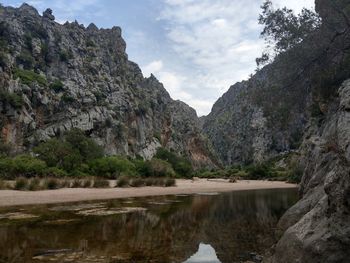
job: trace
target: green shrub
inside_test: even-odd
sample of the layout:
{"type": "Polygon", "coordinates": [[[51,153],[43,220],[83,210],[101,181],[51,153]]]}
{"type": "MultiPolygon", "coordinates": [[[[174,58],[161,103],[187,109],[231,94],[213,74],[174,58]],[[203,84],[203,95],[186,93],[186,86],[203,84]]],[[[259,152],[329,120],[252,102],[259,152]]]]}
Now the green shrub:
{"type": "Polygon", "coordinates": [[[116,186],[119,187],[125,187],[129,185],[129,178],[125,176],[121,176],[117,179],[116,186]]]}
{"type": "Polygon", "coordinates": [[[69,62],[67,61],[73,58],[73,53],[69,50],[61,50],[59,54],[60,60],[63,62],[69,62]]]}
{"type": "Polygon", "coordinates": [[[129,183],[130,186],[133,187],[140,187],[144,185],[145,185],[145,181],[141,178],[132,178],[129,183]]]}
{"type": "Polygon", "coordinates": [[[169,162],[172,166],[175,172],[180,176],[189,178],[192,176],[193,170],[191,163],[185,158],[181,157],[174,153],[167,150],[168,149],[163,148],[159,148],[155,156],[156,158],[169,162]]]}
{"type": "Polygon", "coordinates": [[[176,180],[173,178],[166,178],[164,182],[164,186],[166,187],[175,186],[176,184],[176,180]]]}
{"type": "Polygon", "coordinates": [[[49,87],[57,93],[64,91],[64,85],[60,80],[56,80],[52,83],[51,83],[49,87]]]}
{"type": "Polygon", "coordinates": [[[175,173],[171,165],[167,162],[166,161],[154,158],[150,161],[147,161],[150,171],[150,176],[161,177],[167,177],[165,176],[171,177],[175,176],[175,173]]]}
{"type": "Polygon", "coordinates": [[[73,103],[77,100],[67,92],[64,92],[64,93],[61,98],[61,99],[63,102],[68,104],[73,103]]]}
{"type": "Polygon", "coordinates": [[[28,179],[27,179],[23,177],[19,177],[21,178],[17,178],[15,181],[14,189],[17,190],[23,190],[27,189],[28,185],[28,179]]]}
{"type": "Polygon", "coordinates": [[[21,54],[16,57],[16,60],[17,64],[24,65],[22,66],[26,69],[32,69],[35,62],[35,61],[31,53],[25,50],[21,54]]]}
{"type": "Polygon", "coordinates": [[[46,176],[59,178],[66,177],[67,175],[67,174],[64,170],[60,169],[57,167],[49,167],[44,170],[44,175],[46,176]]]}
{"type": "Polygon", "coordinates": [[[40,179],[38,178],[33,178],[31,179],[30,179],[28,187],[28,190],[33,191],[41,190],[40,189],[40,179]]]}
{"type": "Polygon", "coordinates": [[[44,161],[38,159],[34,157],[27,155],[20,155],[13,158],[12,165],[12,169],[11,169],[14,176],[21,176],[30,177],[43,175],[43,174],[47,167],[44,161]]]}
{"type": "Polygon", "coordinates": [[[153,178],[149,178],[151,177],[145,179],[145,185],[147,186],[151,186],[155,185],[155,179],[153,178]]]}
{"type": "Polygon", "coordinates": [[[164,178],[154,178],[154,181],[153,182],[155,186],[164,186],[165,185],[165,181],[164,178]]]}
{"type": "Polygon", "coordinates": [[[51,190],[58,189],[60,186],[60,181],[55,178],[47,178],[46,180],[45,178],[44,184],[44,188],[47,189],[51,190]]]}
{"type": "Polygon", "coordinates": [[[0,67],[4,69],[8,66],[8,59],[6,53],[5,53],[1,51],[0,52],[0,67]]]}
{"type": "Polygon", "coordinates": [[[22,107],[24,103],[22,95],[16,93],[12,93],[4,90],[0,90],[0,101],[4,104],[11,105],[13,108],[18,109],[22,107]]]}
{"type": "Polygon", "coordinates": [[[90,169],[93,174],[97,176],[102,176],[107,178],[114,179],[121,174],[132,175],[130,176],[136,175],[136,169],[134,164],[128,160],[124,158],[116,156],[113,156],[109,157],[105,157],[94,160],[93,161],[89,163],[90,169]]]}
{"type": "Polygon", "coordinates": [[[104,179],[103,179],[98,178],[94,180],[93,185],[94,188],[109,188],[110,186],[110,184],[108,180],[104,179]]]}
{"type": "Polygon", "coordinates": [[[38,74],[31,70],[25,70],[17,68],[14,71],[14,77],[15,79],[19,78],[23,84],[30,85],[36,82],[37,83],[42,86],[47,86],[47,81],[45,77],[39,74],[38,74]]]}

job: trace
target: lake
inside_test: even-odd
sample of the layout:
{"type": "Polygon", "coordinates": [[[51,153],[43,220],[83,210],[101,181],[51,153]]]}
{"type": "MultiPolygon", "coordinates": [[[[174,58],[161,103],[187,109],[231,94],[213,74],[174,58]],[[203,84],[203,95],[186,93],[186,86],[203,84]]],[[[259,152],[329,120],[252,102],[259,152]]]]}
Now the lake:
{"type": "Polygon", "coordinates": [[[120,199],[116,200],[62,204],[0,208],[0,262],[12,263],[27,262],[106,262],[111,263],[146,262],[227,263],[250,261],[260,262],[260,255],[277,241],[274,232],[278,221],[285,211],[298,200],[297,189],[274,190],[242,191],[217,194],[207,194],[183,195],[156,197],[120,199]]]}

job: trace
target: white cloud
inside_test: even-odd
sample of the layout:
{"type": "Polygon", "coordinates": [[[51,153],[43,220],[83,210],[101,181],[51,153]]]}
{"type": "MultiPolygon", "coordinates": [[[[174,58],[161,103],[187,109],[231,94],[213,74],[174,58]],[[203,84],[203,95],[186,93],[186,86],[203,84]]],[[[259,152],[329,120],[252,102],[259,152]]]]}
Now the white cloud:
{"type": "Polygon", "coordinates": [[[150,76],[152,74],[158,73],[163,67],[163,62],[160,60],[155,60],[157,61],[153,61],[147,65],[143,67],[142,66],[142,71],[145,77],[146,76],[150,76]]]}
{"type": "MultiPolygon", "coordinates": [[[[255,58],[261,55],[264,45],[263,40],[258,38],[262,27],[258,23],[257,19],[260,12],[260,6],[263,0],[203,0],[199,1],[189,0],[164,0],[165,6],[158,19],[166,23],[167,37],[171,44],[171,47],[178,57],[184,64],[191,65],[189,70],[171,70],[164,66],[163,71],[172,72],[172,76],[181,75],[186,81],[176,81],[168,76],[163,78],[165,88],[170,89],[170,94],[176,98],[182,97],[184,101],[197,110],[199,115],[210,113],[212,103],[235,82],[246,79],[255,70],[255,58]],[[181,95],[184,89],[189,96],[177,95],[176,92],[181,95]]],[[[272,2],[278,7],[286,5],[298,12],[304,7],[313,8],[313,0],[298,0],[294,1],[284,0],[276,0],[272,2]]],[[[158,73],[159,79],[162,74],[158,73]]]]}

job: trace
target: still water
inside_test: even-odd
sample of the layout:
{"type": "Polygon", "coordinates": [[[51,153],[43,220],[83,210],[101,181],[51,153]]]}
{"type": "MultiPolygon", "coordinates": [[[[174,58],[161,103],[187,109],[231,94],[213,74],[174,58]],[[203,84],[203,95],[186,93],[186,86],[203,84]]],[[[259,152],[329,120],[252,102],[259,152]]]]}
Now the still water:
{"type": "Polygon", "coordinates": [[[218,194],[206,194],[167,196],[163,197],[131,198],[120,200],[53,205],[4,208],[0,209],[0,262],[12,263],[29,262],[82,262],[86,263],[99,262],[117,263],[136,262],[145,262],[228,263],[252,260],[274,244],[275,240],[274,230],[279,219],[287,209],[297,201],[297,191],[293,189],[273,190],[246,191],[218,194]]]}

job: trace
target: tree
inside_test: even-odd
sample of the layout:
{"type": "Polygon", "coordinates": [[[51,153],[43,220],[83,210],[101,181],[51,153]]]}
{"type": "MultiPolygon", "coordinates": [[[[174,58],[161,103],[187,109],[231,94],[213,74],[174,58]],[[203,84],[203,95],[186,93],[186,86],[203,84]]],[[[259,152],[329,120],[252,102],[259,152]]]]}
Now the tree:
{"type": "Polygon", "coordinates": [[[303,8],[300,14],[296,15],[292,12],[294,11],[285,7],[281,9],[274,9],[271,0],[266,0],[262,6],[261,5],[262,12],[259,17],[259,24],[264,25],[264,29],[261,33],[261,37],[265,38],[266,46],[266,51],[264,51],[261,57],[256,59],[257,65],[260,66],[272,61],[275,56],[294,47],[300,43],[321,25],[321,19],[317,14],[305,8],[303,8]]]}

